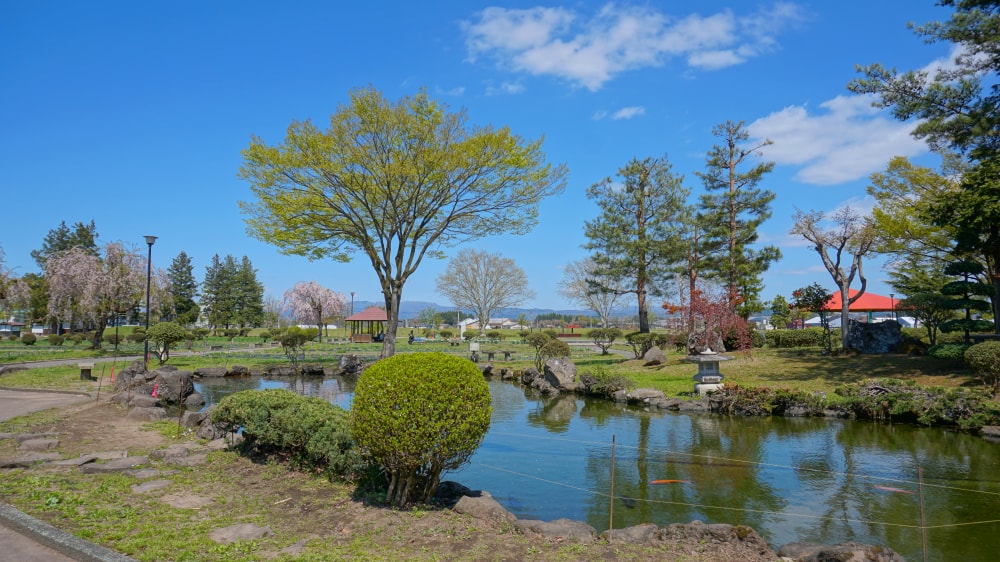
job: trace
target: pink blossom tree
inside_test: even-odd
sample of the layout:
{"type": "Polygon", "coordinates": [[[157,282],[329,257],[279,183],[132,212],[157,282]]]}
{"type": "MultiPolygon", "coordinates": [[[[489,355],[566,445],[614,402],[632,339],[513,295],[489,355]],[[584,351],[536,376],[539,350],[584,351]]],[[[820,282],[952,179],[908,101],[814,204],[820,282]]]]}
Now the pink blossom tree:
{"type": "Polygon", "coordinates": [[[14,276],[13,272],[4,265],[4,252],[0,247],[0,320],[5,320],[12,316],[15,310],[28,307],[30,296],[30,288],[26,282],[14,276]]]}
{"type": "MultiPolygon", "coordinates": [[[[66,321],[73,325],[92,325],[95,331],[93,347],[100,348],[104,329],[109,319],[137,308],[145,297],[146,279],[146,258],[136,250],[127,249],[120,243],[109,243],[104,247],[103,256],[95,256],[81,248],[74,248],[60,253],[48,259],[45,275],[50,287],[49,316],[58,321],[66,321]]],[[[151,288],[151,297],[157,295],[156,307],[151,301],[151,309],[160,307],[163,290],[151,288]]],[[[158,286],[162,282],[163,274],[159,270],[155,279],[158,286]]]]}
{"type": "Polygon", "coordinates": [[[347,300],[344,295],[322,286],[314,281],[296,283],[293,287],[284,293],[284,306],[298,323],[307,324],[316,324],[321,336],[323,332],[323,326],[328,319],[344,315],[347,307],[347,300]]]}

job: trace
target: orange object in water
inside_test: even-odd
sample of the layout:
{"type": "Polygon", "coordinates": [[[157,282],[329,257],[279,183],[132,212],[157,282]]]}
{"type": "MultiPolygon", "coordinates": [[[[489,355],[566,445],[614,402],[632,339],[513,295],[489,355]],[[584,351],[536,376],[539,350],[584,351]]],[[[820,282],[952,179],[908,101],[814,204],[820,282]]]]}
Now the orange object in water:
{"type": "Polygon", "coordinates": [[[689,483],[691,482],[686,480],[668,479],[662,479],[658,480],[654,480],[649,482],[649,484],[660,484],[681,483],[689,483]]]}
{"type": "Polygon", "coordinates": [[[873,488],[885,491],[914,495],[914,493],[910,491],[898,488],[877,485],[873,488]]]}

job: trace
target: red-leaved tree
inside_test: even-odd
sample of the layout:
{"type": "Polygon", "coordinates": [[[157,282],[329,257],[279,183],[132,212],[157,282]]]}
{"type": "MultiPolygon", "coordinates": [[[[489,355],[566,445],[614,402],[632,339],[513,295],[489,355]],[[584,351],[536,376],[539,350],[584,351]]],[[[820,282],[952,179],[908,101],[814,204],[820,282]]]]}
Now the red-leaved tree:
{"type": "Polygon", "coordinates": [[[750,324],[738,314],[738,303],[730,304],[728,295],[720,293],[712,293],[702,289],[694,289],[689,297],[689,302],[685,305],[674,305],[670,303],[663,303],[662,308],[670,313],[679,313],[686,319],[687,343],[688,353],[695,354],[710,348],[714,351],[724,351],[728,348],[741,350],[749,354],[752,346],[752,336],[750,324]]]}

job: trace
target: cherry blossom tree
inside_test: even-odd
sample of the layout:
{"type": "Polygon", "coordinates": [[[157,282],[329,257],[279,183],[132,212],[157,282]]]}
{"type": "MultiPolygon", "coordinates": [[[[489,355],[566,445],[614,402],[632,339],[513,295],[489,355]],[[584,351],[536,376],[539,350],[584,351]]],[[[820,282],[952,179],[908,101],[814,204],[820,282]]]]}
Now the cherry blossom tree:
{"type": "Polygon", "coordinates": [[[347,307],[347,300],[344,295],[322,286],[314,281],[296,283],[293,287],[284,293],[284,305],[296,322],[307,324],[314,324],[319,328],[318,340],[323,332],[323,326],[329,318],[344,315],[347,307]]]}
{"type": "MultiPolygon", "coordinates": [[[[68,322],[72,325],[88,325],[94,328],[93,348],[100,348],[104,329],[109,319],[136,309],[144,299],[146,284],[146,258],[139,252],[116,242],[107,244],[103,249],[103,256],[96,256],[81,248],[73,248],[48,258],[45,275],[49,285],[50,297],[48,310],[50,317],[61,322],[68,322]]],[[[151,298],[156,295],[157,301],[154,305],[151,301],[151,309],[159,309],[166,292],[161,286],[166,274],[158,270],[155,279],[156,287],[151,287],[151,298]]]]}
{"type": "Polygon", "coordinates": [[[0,320],[6,319],[13,315],[15,310],[27,308],[30,300],[30,288],[26,282],[14,276],[13,272],[6,267],[4,263],[4,252],[0,247],[0,320]]]}

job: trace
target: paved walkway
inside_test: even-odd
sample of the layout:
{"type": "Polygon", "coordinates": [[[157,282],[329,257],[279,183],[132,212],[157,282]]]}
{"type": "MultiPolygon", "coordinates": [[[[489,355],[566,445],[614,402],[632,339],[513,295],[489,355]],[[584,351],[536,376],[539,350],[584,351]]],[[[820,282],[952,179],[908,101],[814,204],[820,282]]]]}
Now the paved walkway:
{"type": "MultiPolygon", "coordinates": [[[[86,541],[59,530],[0,501],[0,559],[21,562],[126,562],[134,559],[86,541]]],[[[52,408],[62,408],[80,404],[95,399],[87,394],[68,392],[47,392],[0,389],[0,421],[52,408]]]]}

